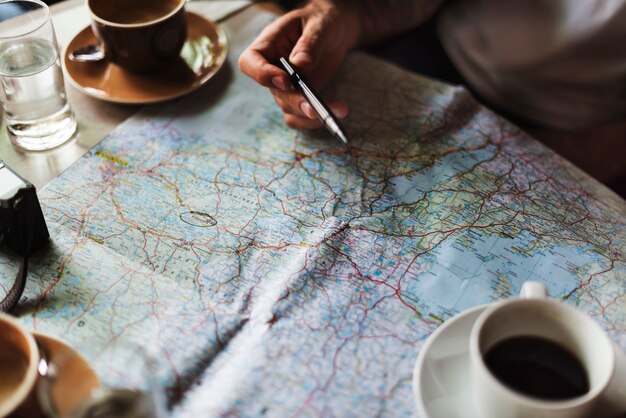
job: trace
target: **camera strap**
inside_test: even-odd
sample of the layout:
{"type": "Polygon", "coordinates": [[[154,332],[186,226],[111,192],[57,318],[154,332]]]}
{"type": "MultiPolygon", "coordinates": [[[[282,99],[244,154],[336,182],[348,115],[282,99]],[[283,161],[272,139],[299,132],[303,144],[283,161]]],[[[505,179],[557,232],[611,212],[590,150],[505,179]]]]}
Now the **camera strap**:
{"type": "Polygon", "coordinates": [[[25,289],[26,279],[27,275],[28,261],[28,256],[23,256],[21,264],[18,273],[13,285],[7,294],[1,302],[0,300],[0,312],[9,312],[16,306],[20,299],[25,289]]]}

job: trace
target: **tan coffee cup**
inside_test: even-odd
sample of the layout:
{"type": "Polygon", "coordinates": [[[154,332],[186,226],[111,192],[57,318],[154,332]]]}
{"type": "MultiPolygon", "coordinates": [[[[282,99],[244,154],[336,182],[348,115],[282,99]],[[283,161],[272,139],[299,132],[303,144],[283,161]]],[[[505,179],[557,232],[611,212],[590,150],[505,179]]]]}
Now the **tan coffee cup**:
{"type": "Polygon", "coordinates": [[[104,48],[104,52],[107,59],[125,69],[135,72],[147,72],[162,67],[178,56],[186,39],[187,25],[184,7],[186,0],[86,0],[87,7],[92,21],[92,29],[104,48]]]}
{"type": "Polygon", "coordinates": [[[40,357],[39,351],[34,337],[11,317],[0,313],[0,417],[29,417],[36,418],[42,416],[36,401],[35,388],[39,374],[37,368],[40,357]]]}

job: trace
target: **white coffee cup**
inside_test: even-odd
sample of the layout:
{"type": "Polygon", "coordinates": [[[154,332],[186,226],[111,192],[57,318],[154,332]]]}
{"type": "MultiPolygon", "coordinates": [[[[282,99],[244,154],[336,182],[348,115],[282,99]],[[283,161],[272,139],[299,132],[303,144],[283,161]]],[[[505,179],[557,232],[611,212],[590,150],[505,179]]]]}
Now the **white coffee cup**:
{"type": "Polygon", "coordinates": [[[520,298],[497,303],[489,307],[479,316],[471,331],[469,352],[471,393],[478,416],[485,418],[531,417],[554,418],[566,418],[588,417],[597,406],[598,401],[607,389],[615,371],[615,354],[612,342],[599,325],[583,312],[556,300],[547,298],[545,287],[539,282],[526,282],[523,287],[520,298]],[[579,360],[587,375],[589,390],[585,393],[576,397],[560,400],[545,400],[522,393],[501,382],[492,372],[485,362],[485,354],[498,343],[513,337],[537,337],[551,341],[568,350],[579,360]]]}

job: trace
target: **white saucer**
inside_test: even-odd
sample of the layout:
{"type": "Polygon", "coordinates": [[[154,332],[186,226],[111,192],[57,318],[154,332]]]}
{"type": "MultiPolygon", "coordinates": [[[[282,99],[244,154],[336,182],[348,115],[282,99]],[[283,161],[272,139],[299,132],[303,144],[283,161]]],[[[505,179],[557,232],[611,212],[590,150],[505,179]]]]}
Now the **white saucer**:
{"type": "MultiPolygon", "coordinates": [[[[470,395],[469,376],[469,359],[468,342],[472,326],[479,316],[489,305],[482,305],[463,312],[448,320],[433,333],[425,343],[416,360],[413,377],[413,389],[419,417],[427,418],[479,418],[473,407],[470,395]]],[[[626,355],[615,343],[616,363],[616,372],[604,398],[600,401],[599,410],[594,412],[598,417],[618,417],[626,416],[626,355]]]]}
{"type": "Polygon", "coordinates": [[[489,306],[482,305],[463,312],[448,320],[442,325],[429,337],[419,354],[415,365],[413,377],[413,388],[419,416],[430,418],[452,418],[457,417],[478,418],[471,408],[471,401],[469,393],[469,359],[468,342],[472,326],[482,312],[489,306]]]}

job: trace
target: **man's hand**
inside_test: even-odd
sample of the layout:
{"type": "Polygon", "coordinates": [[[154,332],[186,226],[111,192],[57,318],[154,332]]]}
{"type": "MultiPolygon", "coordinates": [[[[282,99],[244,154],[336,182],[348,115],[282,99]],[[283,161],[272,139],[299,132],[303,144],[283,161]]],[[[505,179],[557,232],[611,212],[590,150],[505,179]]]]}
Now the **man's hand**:
{"type": "MultiPolygon", "coordinates": [[[[319,90],[329,82],[341,64],[348,50],[356,45],[359,35],[358,17],[347,9],[340,9],[330,1],[320,0],[309,3],[304,7],[285,14],[266,27],[253,43],[243,52],[239,59],[239,66],[242,72],[270,90],[283,112],[285,120],[288,126],[299,129],[314,129],[322,126],[311,107],[301,94],[292,89],[290,79],[286,72],[280,67],[279,57],[286,57],[295,65],[314,88],[319,90]]],[[[348,107],[344,102],[330,101],[328,105],[337,117],[344,118],[348,112],[348,107]]]]}
{"type": "MultiPolygon", "coordinates": [[[[291,89],[290,77],[279,66],[279,57],[286,57],[298,68],[314,89],[320,90],[330,81],[342,62],[348,50],[356,46],[374,43],[419,25],[431,16],[440,6],[444,0],[310,0],[306,6],[283,15],[265,28],[239,58],[239,66],[242,71],[263,86],[268,87],[282,110],[288,126],[299,129],[311,129],[321,127],[321,123],[302,95],[291,89]]],[[[338,118],[344,118],[349,111],[345,102],[329,101],[329,107],[338,118]]]]}

